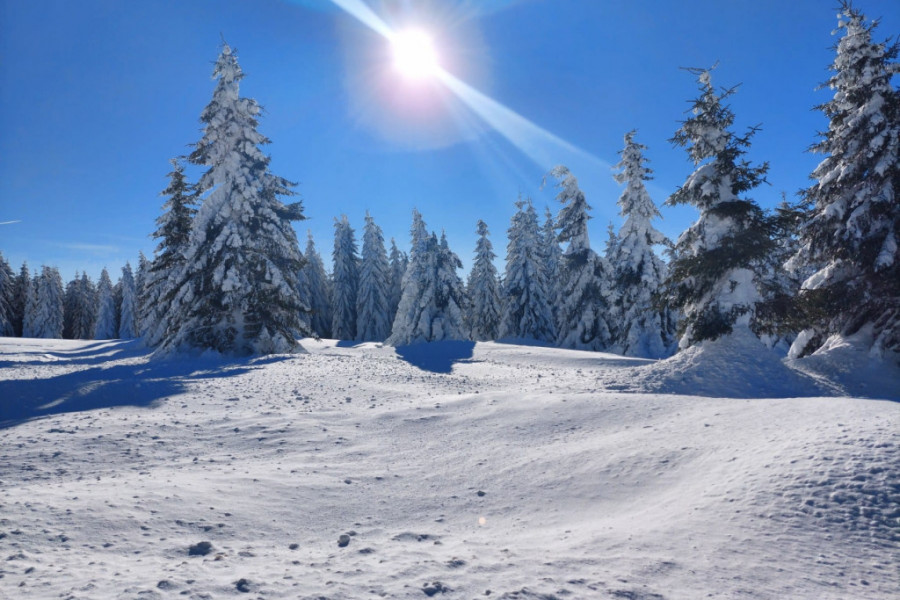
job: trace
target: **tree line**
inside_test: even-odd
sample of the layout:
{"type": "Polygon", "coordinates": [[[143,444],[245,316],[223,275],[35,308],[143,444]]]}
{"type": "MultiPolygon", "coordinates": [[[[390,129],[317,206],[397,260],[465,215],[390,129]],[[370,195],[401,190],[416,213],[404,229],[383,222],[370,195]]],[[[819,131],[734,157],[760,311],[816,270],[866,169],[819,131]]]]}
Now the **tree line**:
{"type": "Polygon", "coordinates": [[[653,175],[635,132],[627,132],[614,178],[625,187],[618,202],[624,223],[618,232],[612,230],[602,254],[591,248],[587,228],[590,206],[573,173],[561,165],[547,175],[556,183],[559,210],[540,221],[531,200],[519,198],[507,232],[505,271],[499,274],[487,223],[476,222],[475,260],[465,283],[457,273],[462,264],[443,236],[429,231],[421,214],[414,209],[408,255],[392,239],[388,253],[381,229],[367,212],[360,250],[347,216],[336,219],[331,274],[327,273],[311,236],[302,252],[292,222],[304,219],[301,202],[283,203],[295,184],[269,172],[269,158],[259,148],[270,141],[257,131],[259,104],[238,94],[243,74],[232,49],[225,44],[213,70],[217,81],[212,100],[200,115],[204,133],[189,156],[175,160],[154,237],[159,241],[152,261],[142,259],[135,277],[127,264],[120,282],[113,287],[105,270],[96,288],[85,274],[63,289],[58,272],[47,266],[31,279],[25,266],[18,276],[0,259],[0,334],[45,337],[139,337],[162,353],[187,349],[209,349],[232,354],[288,352],[306,335],[401,345],[451,339],[536,341],[567,348],[608,351],[657,358],[745,327],[767,343],[789,346],[792,357],[813,353],[833,335],[865,334],[874,353],[900,351],[900,93],[890,82],[897,71],[898,43],[874,41],[875,23],[846,1],[839,16],[840,37],[826,86],[834,91],[833,99],[817,107],[830,122],[812,151],[824,156],[798,200],[766,212],[747,194],[765,181],[768,163],[753,165],[745,157],[757,128],[734,132],[734,114],[726,102],[737,88],[719,89],[712,84],[712,69],[690,69],[699,87],[691,111],[670,141],[687,152],[696,168],[664,204],[688,204],[699,210],[698,220],[672,242],[651,224],[660,215],[644,184],[653,175]],[[183,162],[207,168],[196,183],[186,181],[183,162]]]}

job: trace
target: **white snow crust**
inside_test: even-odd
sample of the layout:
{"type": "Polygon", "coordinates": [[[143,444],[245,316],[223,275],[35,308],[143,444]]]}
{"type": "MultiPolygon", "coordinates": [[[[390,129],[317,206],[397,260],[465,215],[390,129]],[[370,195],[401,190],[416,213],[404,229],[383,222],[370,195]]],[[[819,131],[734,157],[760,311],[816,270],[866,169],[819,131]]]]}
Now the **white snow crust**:
{"type": "Polygon", "coordinates": [[[664,600],[707,598],[802,599],[889,598],[900,588],[896,554],[900,537],[900,403],[845,395],[857,372],[900,391],[900,372],[866,360],[850,345],[836,343],[806,360],[782,361],[739,327],[731,337],[698,345],[662,362],[598,353],[496,343],[448,342],[396,349],[382,344],[303,340],[307,354],[238,359],[203,357],[151,360],[138,343],[0,338],[0,598],[169,598],[490,598],[516,599],[617,598],[664,600]],[[851,357],[857,371],[829,372],[829,364],[846,364],[851,357]],[[192,544],[211,543],[207,555],[189,555],[192,544]]]}

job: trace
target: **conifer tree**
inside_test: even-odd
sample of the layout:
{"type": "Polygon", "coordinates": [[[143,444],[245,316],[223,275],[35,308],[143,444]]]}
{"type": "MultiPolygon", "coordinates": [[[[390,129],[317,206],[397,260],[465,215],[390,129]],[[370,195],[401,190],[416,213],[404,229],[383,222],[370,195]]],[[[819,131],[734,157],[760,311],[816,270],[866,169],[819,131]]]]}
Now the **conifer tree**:
{"type": "Polygon", "coordinates": [[[101,272],[97,290],[97,297],[98,305],[93,338],[98,340],[113,339],[117,338],[116,314],[116,310],[113,287],[106,267],[101,272]]]}
{"type": "Polygon", "coordinates": [[[125,265],[122,269],[121,286],[121,303],[119,309],[119,326],[118,337],[121,339],[133,339],[137,337],[136,316],[136,288],[134,278],[130,264],[127,261],[125,265]]]}
{"type": "Polygon", "coordinates": [[[610,307],[614,301],[611,285],[612,274],[608,262],[591,249],[587,227],[589,205],[574,176],[565,166],[558,166],[549,173],[559,180],[557,186],[560,190],[556,198],[563,206],[556,219],[559,243],[569,243],[563,253],[561,265],[560,307],[558,314],[556,343],[562,347],[587,350],[606,350],[613,341],[613,332],[610,321],[610,307]]]}
{"type": "Polygon", "coordinates": [[[408,268],[403,280],[403,290],[396,317],[387,343],[397,346],[444,340],[466,340],[464,317],[466,302],[464,286],[457,273],[462,264],[457,255],[450,250],[444,234],[439,241],[435,234],[428,235],[420,213],[414,209],[411,233],[411,250],[408,268]]]}
{"type": "Polygon", "coordinates": [[[652,220],[660,215],[643,182],[651,178],[652,171],[645,165],[646,160],[643,155],[644,145],[634,141],[635,131],[625,134],[625,148],[620,152],[621,160],[615,167],[620,170],[614,177],[617,182],[626,186],[618,201],[625,223],[609,245],[608,258],[614,270],[614,284],[618,292],[613,319],[617,322],[615,348],[627,356],[662,358],[672,353],[675,339],[675,323],[668,308],[657,302],[667,275],[665,263],[654,253],[653,246],[671,244],[664,235],[652,226],[652,220]]]}
{"type": "Polygon", "coordinates": [[[149,323],[146,322],[146,317],[148,310],[151,306],[146,300],[148,289],[147,283],[151,264],[142,251],[139,251],[138,262],[138,267],[134,275],[136,295],[136,325],[138,329],[137,333],[139,337],[146,338],[148,333],[149,323]]]}
{"type": "Polygon", "coordinates": [[[362,254],[359,271],[359,284],[357,302],[357,341],[383,341],[390,335],[392,323],[389,319],[390,315],[389,297],[390,269],[381,228],[376,225],[373,218],[367,212],[363,238],[362,254]]]}
{"type": "Polygon", "coordinates": [[[76,339],[92,339],[93,337],[97,313],[97,306],[98,302],[96,289],[86,272],[81,275],[77,289],[77,304],[73,318],[73,337],[76,339]]]}
{"type": "Polygon", "coordinates": [[[42,265],[41,273],[32,280],[32,292],[26,309],[24,326],[25,337],[56,339],[63,337],[64,317],[64,288],[58,269],[42,265]]]}
{"type": "Polygon", "coordinates": [[[802,193],[807,214],[801,226],[801,247],[793,266],[813,265],[818,270],[803,283],[799,298],[807,329],[800,335],[791,350],[793,357],[814,351],[832,334],[850,335],[869,327],[873,352],[900,351],[900,92],[891,85],[892,75],[900,72],[900,65],[896,61],[900,44],[872,40],[878,21],[867,22],[864,14],[847,1],[841,3],[838,30],[844,34],[838,42],[830,79],[824,84],[835,92],[831,100],[817,107],[829,120],[829,127],[812,151],[826,155],[811,176],[815,183],[802,193]]]}
{"type": "Polygon", "coordinates": [[[498,338],[500,321],[503,315],[499,284],[499,276],[493,261],[496,257],[489,236],[488,225],[479,219],[476,230],[479,237],[475,249],[475,259],[469,275],[467,289],[469,300],[468,316],[467,320],[471,339],[476,340],[494,340],[498,338]]]}
{"type": "Polygon", "coordinates": [[[559,244],[556,228],[556,222],[549,208],[545,206],[545,220],[541,232],[541,239],[544,255],[544,270],[548,301],[550,306],[554,324],[558,322],[559,312],[559,307],[561,303],[560,290],[562,262],[562,250],[559,244]]]}
{"type": "Polygon", "coordinates": [[[342,215],[341,220],[335,219],[335,236],[333,256],[332,297],[333,316],[332,323],[332,334],[336,339],[345,340],[352,340],[356,339],[357,319],[357,302],[359,282],[359,260],[354,232],[346,215],[342,215]]]}
{"type": "Polygon", "coordinates": [[[22,263],[19,274],[16,276],[13,303],[13,321],[14,335],[18,337],[31,337],[24,334],[24,326],[26,311],[30,303],[33,290],[32,279],[28,268],[27,263],[22,263]]]}
{"type": "Polygon", "coordinates": [[[755,202],[740,196],[765,181],[768,163],[754,168],[743,156],[757,127],[751,127],[743,137],[729,131],[734,121],[734,113],[722,102],[733,94],[736,87],[717,93],[711,84],[710,70],[690,69],[698,78],[700,96],[694,101],[691,113],[671,140],[676,146],[685,147],[696,168],[686,181],[667,201],[667,205],[691,204],[700,211],[699,219],[679,237],[676,243],[666,286],[667,303],[681,312],[679,349],[684,349],[703,340],[719,338],[732,332],[734,327],[748,327],[755,333],[761,328],[756,321],[756,304],[764,299],[765,260],[772,247],[771,222],[755,202]]]}
{"type": "Polygon", "coordinates": [[[192,224],[197,211],[195,207],[197,200],[196,190],[187,183],[183,166],[178,159],[171,159],[172,170],[168,175],[170,184],[160,193],[167,198],[162,207],[163,213],[156,219],[157,229],[152,236],[158,241],[153,262],[146,264],[146,258],[141,252],[137,280],[134,287],[139,290],[138,328],[144,336],[147,344],[153,347],[161,342],[171,324],[171,303],[178,288],[170,285],[171,279],[184,268],[185,256],[190,244],[192,224]]]}
{"type": "Polygon", "coordinates": [[[310,309],[308,316],[311,329],[315,335],[327,338],[331,337],[332,312],[330,283],[320,255],[316,249],[312,234],[308,230],[308,239],[304,257],[305,263],[302,272],[303,279],[306,291],[305,300],[310,309]]]}
{"type": "Polygon", "coordinates": [[[397,311],[402,293],[402,282],[408,266],[408,259],[407,255],[399,250],[394,239],[391,237],[390,264],[389,309],[389,322],[393,324],[397,311]]]}
{"type": "Polygon", "coordinates": [[[163,350],[185,348],[208,349],[235,355],[290,352],[297,348],[297,338],[309,334],[300,316],[307,308],[300,299],[299,272],[304,263],[292,222],[303,219],[301,203],[284,204],[278,197],[294,195],[291,182],[270,172],[270,158],[259,149],[270,141],[257,131],[260,106],[255,100],[239,97],[239,84],[244,75],[231,48],[225,43],[212,72],[217,81],[212,100],[201,113],[204,134],[188,158],[192,164],[208,167],[197,183],[198,194],[206,194],[194,219],[184,265],[171,279],[177,287],[173,293],[165,292],[162,297],[171,299],[170,312],[174,317],[164,334],[163,350]]]}
{"type": "Polygon", "coordinates": [[[0,336],[13,336],[15,333],[14,321],[15,322],[14,308],[15,302],[15,274],[6,260],[0,252],[0,336]]]}
{"type": "Polygon", "coordinates": [[[64,304],[63,339],[76,339],[74,332],[74,317],[76,310],[78,289],[80,285],[79,273],[76,271],[74,279],[66,284],[64,295],[64,304]]]}
{"type": "Polygon", "coordinates": [[[536,213],[530,200],[520,199],[516,203],[517,212],[512,217],[508,235],[505,275],[502,288],[504,309],[498,338],[509,338],[551,342],[555,340],[556,332],[550,307],[544,270],[545,258],[536,213]]]}

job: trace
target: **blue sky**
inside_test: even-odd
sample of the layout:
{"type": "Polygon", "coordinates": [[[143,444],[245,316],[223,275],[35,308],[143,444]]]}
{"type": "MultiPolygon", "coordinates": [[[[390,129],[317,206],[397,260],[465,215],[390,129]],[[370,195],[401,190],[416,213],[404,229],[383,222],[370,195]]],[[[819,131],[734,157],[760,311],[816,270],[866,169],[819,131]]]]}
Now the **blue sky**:
{"type": "MultiPolygon", "coordinates": [[[[57,265],[66,280],[84,268],[95,278],[104,265],[115,271],[142,251],[152,256],[154,219],[158,216],[170,158],[185,153],[200,136],[198,116],[212,94],[211,69],[223,37],[237,50],[245,75],[241,94],[256,98],[266,109],[259,129],[270,138],[271,170],[297,182],[308,220],[297,224],[302,245],[309,228],[327,261],[333,243],[333,217],[347,213],[360,239],[365,210],[406,249],[411,209],[418,206],[430,229],[443,230],[468,269],[475,241],[475,223],[480,217],[490,225],[497,254],[504,255],[506,230],[518,193],[532,197],[542,214],[546,204],[556,213],[553,187],[541,188],[542,177],[556,162],[570,165],[594,209],[590,227],[594,246],[602,250],[608,223],[621,224],[615,203],[621,191],[610,175],[625,133],[635,127],[656,175],[650,193],[659,205],[692,171],[686,153],[668,143],[697,89],[693,76],[679,68],[719,65],[712,78],[718,86],[742,85],[731,101],[739,129],[762,124],[748,156],[753,162],[770,161],[769,183],[750,195],[767,208],[807,185],[809,173],[821,158],[805,152],[828,123],[813,107],[831,94],[815,87],[827,78],[835,41],[836,2],[825,0],[653,0],[612,2],[603,0],[369,0],[367,4],[393,27],[419,25],[433,34],[443,66],[456,77],[581,153],[550,142],[541,148],[520,148],[483,121],[438,83],[409,83],[392,70],[385,40],[328,0],[157,0],[145,3],[108,0],[0,0],[0,222],[18,221],[0,226],[0,250],[16,269],[23,263],[57,265]]],[[[856,3],[869,17],[882,17],[879,40],[900,33],[900,13],[895,0],[867,0],[856,3]]],[[[697,215],[690,207],[664,208],[659,228],[674,238],[697,215]]]]}

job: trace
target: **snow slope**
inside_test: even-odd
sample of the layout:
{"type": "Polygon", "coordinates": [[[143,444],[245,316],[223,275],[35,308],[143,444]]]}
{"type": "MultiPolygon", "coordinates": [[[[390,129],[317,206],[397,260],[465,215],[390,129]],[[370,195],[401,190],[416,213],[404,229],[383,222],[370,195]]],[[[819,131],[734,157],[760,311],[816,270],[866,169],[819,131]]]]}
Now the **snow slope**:
{"type": "Polygon", "coordinates": [[[454,342],[402,349],[304,340],[308,354],[239,360],[206,358],[152,363],[134,342],[86,342],[0,338],[0,598],[503,598],[507,599],[888,598],[900,591],[900,403],[830,395],[839,386],[756,352],[735,363],[736,353],[750,351],[740,339],[657,363],[611,355],[505,344],[454,342]],[[821,396],[765,399],[759,390],[821,396]],[[199,542],[210,542],[208,554],[189,554],[199,542]]]}

